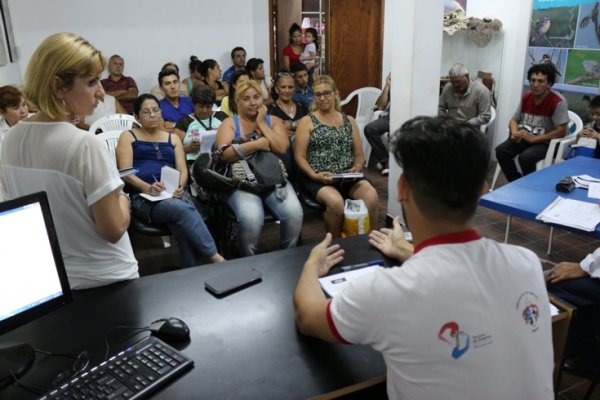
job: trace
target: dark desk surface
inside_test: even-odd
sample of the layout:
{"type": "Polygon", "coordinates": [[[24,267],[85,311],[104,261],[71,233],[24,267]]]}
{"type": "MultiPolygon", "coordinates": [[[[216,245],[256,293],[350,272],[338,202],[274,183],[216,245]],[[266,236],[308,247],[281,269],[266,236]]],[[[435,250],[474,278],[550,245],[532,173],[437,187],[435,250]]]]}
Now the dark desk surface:
{"type": "MultiPolygon", "coordinates": [[[[587,190],[576,188],[571,193],[562,193],[555,190],[556,184],[562,177],[585,174],[600,178],[600,159],[585,157],[577,157],[532,173],[507,184],[484,195],[480,200],[480,205],[531,221],[542,222],[535,219],[538,214],[542,211],[558,196],[582,201],[593,202],[598,201],[587,197],[587,190]]],[[[600,225],[596,227],[595,232],[585,232],[571,228],[555,225],[563,229],[593,235],[600,238],[600,225]]]]}
{"type": "MultiPolygon", "coordinates": [[[[154,275],[97,289],[77,292],[73,303],[2,336],[0,344],[12,341],[24,341],[37,348],[60,353],[78,353],[84,349],[91,353],[93,365],[101,361],[105,351],[104,340],[108,329],[118,325],[142,327],[161,317],[179,317],[191,328],[191,341],[180,350],[195,361],[195,367],[188,373],[157,394],[156,398],[174,399],[191,398],[221,399],[306,398],[338,389],[385,374],[386,369],[382,356],[369,347],[330,344],[301,335],[294,325],[292,294],[304,261],[313,245],[311,245],[293,249],[233,260],[221,265],[209,265],[154,275]],[[262,272],[263,282],[218,300],[204,289],[204,280],[226,270],[244,266],[252,267],[262,272]]],[[[23,383],[43,388],[48,387],[53,377],[73,363],[57,357],[37,356],[37,362],[22,379],[23,383]]],[[[369,246],[365,235],[341,241],[346,253],[344,265],[381,258],[381,254],[369,246]]],[[[149,333],[132,336],[132,330],[115,330],[110,335],[111,354],[149,333]]],[[[30,398],[35,396],[14,386],[0,391],[0,398],[30,398]]]]}

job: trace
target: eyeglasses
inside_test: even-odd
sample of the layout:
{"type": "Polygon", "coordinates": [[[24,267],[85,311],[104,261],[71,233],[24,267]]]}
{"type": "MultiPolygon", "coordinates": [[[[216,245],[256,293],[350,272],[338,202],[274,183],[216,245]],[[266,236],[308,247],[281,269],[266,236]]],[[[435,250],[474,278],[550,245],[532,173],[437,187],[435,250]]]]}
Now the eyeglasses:
{"type": "Polygon", "coordinates": [[[157,107],[155,108],[149,109],[145,109],[140,112],[140,114],[145,116],[149,116],[153,114],[156,115],[161,114],[161,109],[157,107]]]}
{"type": "Polygon", "coordinates": [[[285,76],[293,77],[294,75],[294,73],[290,72],[280,72],[276,73],[275,78],[285,76]]]}
{"type": "Polygon", "coordinates": [[[333,93],[333,91],[331,90],[326,90],[328,91],[320,92],[315,92],[313,95],[313,97],[317,99],[322,98],[326,99],[330,98],[333,93]]]}

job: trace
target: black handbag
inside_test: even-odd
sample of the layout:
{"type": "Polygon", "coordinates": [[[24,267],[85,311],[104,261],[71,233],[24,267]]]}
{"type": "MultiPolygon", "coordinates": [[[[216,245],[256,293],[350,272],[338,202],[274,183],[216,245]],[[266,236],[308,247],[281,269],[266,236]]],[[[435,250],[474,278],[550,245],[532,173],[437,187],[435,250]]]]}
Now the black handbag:
{"type": "Polygon", "coordinates": [[[278,190],[282,188],[287,184],[287,172],[283,162],[278,156],[269,151],[260,151],[247,155],[242,151],[238,144],[233,144],[232,147],[236,153],[240,156],[240,160],[231,163],[229,170],[229,176],[236,182],[238,182],[240,189],[258,194],[267,193],[277,189],[282,196],[285,190],[278,190]]]}

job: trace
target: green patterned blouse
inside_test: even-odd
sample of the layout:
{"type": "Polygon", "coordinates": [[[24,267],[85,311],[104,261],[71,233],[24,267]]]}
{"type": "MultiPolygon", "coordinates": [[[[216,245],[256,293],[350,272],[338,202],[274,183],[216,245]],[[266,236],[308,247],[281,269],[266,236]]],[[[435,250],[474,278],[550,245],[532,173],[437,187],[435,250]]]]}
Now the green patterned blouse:
{"type": "Polygon", "coordinates": [[[307,160],[313,170],[317,173],[326,171],[334,173],[341,173],[345,172],[351,168],[354,160],[352,148],[353,139],[352,134],[352,125],[345,113],[342,114],[344,123],[343,127],[335,127],[322,124],[312,112],[310,116],[313,126],[313,130],[310,139],[307,151],[307,160]]]}

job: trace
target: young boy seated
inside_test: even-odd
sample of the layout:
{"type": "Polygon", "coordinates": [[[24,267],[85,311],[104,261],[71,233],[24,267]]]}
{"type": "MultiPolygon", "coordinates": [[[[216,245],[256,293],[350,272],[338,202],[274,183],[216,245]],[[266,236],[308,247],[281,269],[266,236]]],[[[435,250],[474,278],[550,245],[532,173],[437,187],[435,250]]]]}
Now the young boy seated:
{"type": "Polygon", "coordinates": [[[588,124],[581,130],[577,134],[576,143],[581,146],[582,145],[586,147],[595,149],[593,154],[595,158],[600,158],[600,146],[598,146],[598,142],[600,142],[600,96],[596,96],[591,101],[589,105],[589,111],[592,118],[592,122],[588,124]]]}

